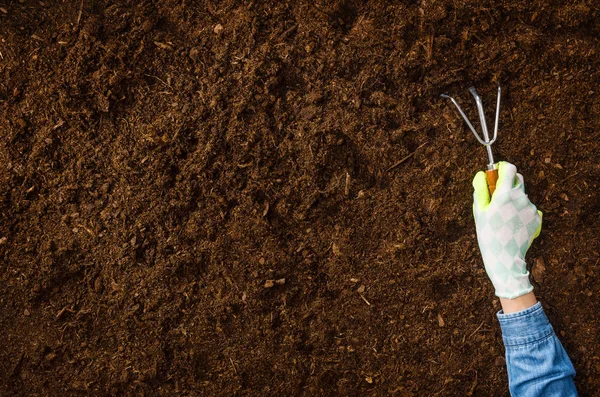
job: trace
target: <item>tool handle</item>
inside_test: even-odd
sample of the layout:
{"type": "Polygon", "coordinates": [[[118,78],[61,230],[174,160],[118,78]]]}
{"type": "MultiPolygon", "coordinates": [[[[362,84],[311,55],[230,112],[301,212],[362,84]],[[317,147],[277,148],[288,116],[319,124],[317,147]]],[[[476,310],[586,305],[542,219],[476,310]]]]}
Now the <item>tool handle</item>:
{"type": "Polygon", "coordinates": [[[496,189],[496,185],[498,178],[498,172],[497,168],[492,170],[487,170],[486,172],[486,176],[489,192],[491,197],[496,189]]]}

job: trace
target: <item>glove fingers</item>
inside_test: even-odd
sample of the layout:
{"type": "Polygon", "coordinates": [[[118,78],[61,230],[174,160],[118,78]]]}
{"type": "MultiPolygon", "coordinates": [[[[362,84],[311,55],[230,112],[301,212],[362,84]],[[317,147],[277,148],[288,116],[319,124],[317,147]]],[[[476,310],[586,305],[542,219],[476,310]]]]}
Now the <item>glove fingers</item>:
{"type": "Polygon", "coordinates": [[[485,172],[478,172],[473,181],[474,193],[474,215],[478,242],[487,273],[495,287],[497,296],[511,299],[525,294],[533,289],[528,279],[528,274],[524,259],[534,239],[539,236],[542,224],[542,214],[529,200],[525,193],[524,180],[523,176],[518,173],[515,166],[506,162],[501,162],[496,165],[498,170],[498,181],[496,185],[496,191],[491,199],[489,193],[485,172]]]}
{"type": "Polygon", "coordinates": [[[515,179],[515,183],[513,187],[513,189],[518,189],[522,192],[525,193],[524,180],[523,176],[519,173],[517,173],[515,179]]]}
{"type": "Polygon", "coordinates": [[[479,171],[475,176],[473,180],[474,194],[474,204],[479,210],[483,210],[490,202],[490,197],[485,172],[479,171]]]}
{"type": "Polygon", "coordinates": [[[498,165],[498,180],[496,189],[497,191],[506,192],[511,190],[515,182],[515,178],[517,173],[516,167],[512,164],[507,162],[499,162],[498,165]]]}
{"type": "Polygon", "coordinates": [[[542,212],[538,210],[537,213],[540,218],[540,222],[538,227],[534,233],[533,238],[532,236],[532,241],[539,236],[539,235],[541,231],[543,218],[543,214],[542,212]]]}

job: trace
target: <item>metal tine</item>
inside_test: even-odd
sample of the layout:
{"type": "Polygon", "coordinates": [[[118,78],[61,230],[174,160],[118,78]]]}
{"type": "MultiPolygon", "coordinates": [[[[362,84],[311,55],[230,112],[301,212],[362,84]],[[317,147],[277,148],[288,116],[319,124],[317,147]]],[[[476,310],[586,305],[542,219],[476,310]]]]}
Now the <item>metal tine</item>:
{"type": "Polygon", "coordinates": [[[460,106],[454,98],[446,94],[445,94],[440,95],[444,98],[446,98],[450,99],[457,109],[465,121],[476,138],[482,145],[487,145],[487,143],[482,140],[471,123],[468,118],[465,114],[460,106]]]}
{"type": "Polygon", "coordinates": [[[494,143],[497,137],[498,128],[499,124],[500,104],[501,100],[501,87],[499,84],[498,86],[497,100],[496,109],[495,120],[494,131],[494,135],[492,140],[490,144],[494,143]]]}
{"type": "Polygon", "coordinates": [[[476,90],[473,86],[469,88],[469,90],[475,99],[481,126],[482,130],[483,138],[484,145],[486,146],[490,145],[489,132],[488,134],[487,125],[483,108],[483,104],[481,99],[476,90]]]}
{"type": "Polygon", "coordinates": [[[485,146],[489,146],[496,142],[499,123],[500,106],[501,96],[501,87],[499,84],[498,90],[493,138],[490,141],[484,114],[482,101],[474,87],[470,87],[469,90],[475,99],[482,128],[483,140],[479,135],[466,115],[460,106],[454,98],[446,94],[440,95],[444,98],[450,99],[457,109],[469,127],[473,134],[480,143],[485,146]]]}

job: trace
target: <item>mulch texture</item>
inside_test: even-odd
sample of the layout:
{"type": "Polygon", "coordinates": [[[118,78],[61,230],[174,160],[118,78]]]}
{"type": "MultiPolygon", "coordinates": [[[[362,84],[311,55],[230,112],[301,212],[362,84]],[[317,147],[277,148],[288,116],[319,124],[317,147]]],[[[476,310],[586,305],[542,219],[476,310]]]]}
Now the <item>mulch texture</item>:
{"type": "Polygon", "coordinates": [[[486,165],[485,153],[443,93],[453,94],[476,120],[475,106],[466,88],[474,84],[484,99],[491,124],[498,82],[504,87],[499,138],[493,148],[497,158],[514,162],[525,178],[529,198],[544,212],[544,229],[528,255],[538,295],[576,367],[579,392],[590,397],[600,389],[599,179],[600,127],[600,14],[593,1],[403,1],[220,1],[0,0],[0,395],[70,395],[306,395],[507,396],[508,388],[501,336],[495,313],[500,309],[478,251],[472,214],[472,176],[486,165]]]}

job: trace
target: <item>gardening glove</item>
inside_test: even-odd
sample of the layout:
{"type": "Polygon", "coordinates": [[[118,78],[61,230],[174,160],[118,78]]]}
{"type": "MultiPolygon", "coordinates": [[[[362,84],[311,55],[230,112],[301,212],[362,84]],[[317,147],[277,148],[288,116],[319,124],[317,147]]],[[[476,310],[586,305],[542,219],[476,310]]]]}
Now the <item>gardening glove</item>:
{"type": "Polygon", "coordinates": [[[495,288],[496,295],[502,298],[513,299],[531,292],[533,288],[529,281],[529,273],[526,268],[525,256],[534,239],[538,236],[541,230],[542,214],[529,200],[524,190],[524,183],[522,175],[518,174],[515,166],[507,162],[497,163],[498,179],[495,191],[490,199],[485,173],[481,171],[477,173],[473,181],[474,193],[474,202],[473,209],[479,246],[483,259],[486,271],[495,288]]]}

